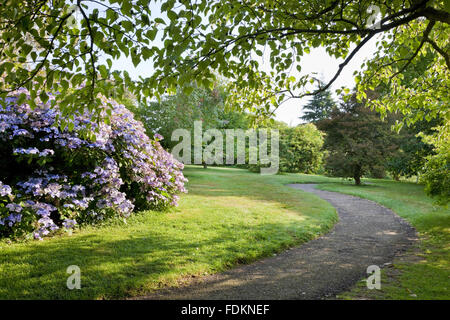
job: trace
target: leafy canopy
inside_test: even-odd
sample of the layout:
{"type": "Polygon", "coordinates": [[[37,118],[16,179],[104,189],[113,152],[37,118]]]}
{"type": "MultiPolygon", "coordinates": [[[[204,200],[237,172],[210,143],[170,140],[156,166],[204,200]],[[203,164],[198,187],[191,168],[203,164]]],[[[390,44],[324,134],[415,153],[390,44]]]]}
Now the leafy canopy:
{"type": "MultiPolygon", "coordinates": [[[[4,94],[19,87],[27,87],[31,95],[30,104],[38,95],[44,103],[48,100],[46,91],[51,89],[61,93],[57,101],[62,108],[63,118],[77,109],[88,108],[100,114],[100,95],[122,94],[127,86],[139,100],[172,92],[179,86],[185,87],[185,93],[191,93],[193,79],[199,85],[210,87],[218,73],[232,80],[231,92],[236,105],[262,115],[271,115],[275,107],[286,99],[316,94],[305,89],[305,85],[318,80],[309,75],[294,78],[290,72],[294,66],[300,71],[301,57],[320,45],[332,56],[343,59],[334,77],[318,90],[328,89],[358,51],[379,33],[384,35],[377,57],[367,64],[368,72],[359,75],[366,80],[364,86],[373,86],[397,73],[401,75],[405,65],[414,63],[414,58],[429,52],[435,55],[425,72],[417,77],[416,86],[410,90],[402,90],[401,77],[395,77],[396,94],[392,96],[400,109],[413,108],[448,93],[448,77],[449,61],[448,48],[449,0],[394,0],[389,2],[377,0],[343,1],[335,0],[240,0],[156,1],[163,14],[158,16],[150,10],[151,0],[112,0],[108,2],[89,0],[64,1],[26,0],[5,0],[0,8],[0,75],[2,79],[0,91],[4,94]],[[123,55],[130,57],[135,65],[148,59],[153,59],[154,73],[134,82],[127,72],[111,72],[112,60],[123,55]],[[267,52],[272,71],[262,71],[256,58],[267,52]],[[374,5],[380,9],[381,20],[379,24],[373,24],[374,5]],[[401,104],[405,97],[414,97],[412,107],[401,104]],[[73,24],[73,13],[78,13],[79,23],[73,24]],[[431,84],[435,91],[427,94],[425,89],[431,84]],[[421,88],[420,95],[411,94],[421,88]]],[[[431,108],[437,112],[443,108],[435,102],[431,108]]],[[[381,103],[378,108],[387,108],[381,103]]]]}

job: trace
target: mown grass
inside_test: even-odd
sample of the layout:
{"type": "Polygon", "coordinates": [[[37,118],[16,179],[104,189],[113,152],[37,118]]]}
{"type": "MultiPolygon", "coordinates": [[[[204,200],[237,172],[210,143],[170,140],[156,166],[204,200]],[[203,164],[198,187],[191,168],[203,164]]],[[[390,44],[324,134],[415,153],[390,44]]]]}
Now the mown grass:
{"type": "Polygon", "coordinates": [[[350,194],[372,200],[389,208],[411,223],[418,231],[420,240],[415,247],[407,254],[405,258],[394,261],[394,270],[390,269],[382,270],[381,290],[368,290],[364,280],[350,291],[339,296],[344,299],[450,299],[450,209],[433,205],[433,201],[424,194],[423,187],[414,183],[406,182],[398,182],[386,180],[377,180],[367,179],[371,184],[358,187],[347,183],[319,184],[320,189],[350,194]]]}
{"type": "Polygon", "coordinates": [[[9,244],[5,241],[0,241],[0,299],[97,299],[120,298],[144,294],[166,285],[176,285],[185,278],[195,275],[218,272],[241,263],[248,263],[316,237],[330,229],[337,220],[335,210],[326,202],[313,195],[286,187],[286,183],[305,181],[331,181],[323,177],[291,175],[263,176],[238,169],[187,167],[184,174],[191,180],[188,184],[189,194],[181,196],[180,206],[168,212],[145,211],[135,215],[125,223],[117,219],[99,227],[88,227],[75,232],[72,236],[60,236],[42,241],[9,244]],[[81,290],[68,290],[66,284],[68,275],[65,270],[73,264],[81,268],[81,290]]]}
{"type": "Polygon", "coordinates": [[[192,166],[186,168],[185,173],[190,180],[188,186],[189,194],[182,197],[179,207],[167,212],[148,211],[137,214],[124,223],[117,219],[99,227],[88,227],[69,236],[61,236],[39,242],[14,243],[0,242],[0,299],[97,299],[120,298],[144,294],[167,285],[175,285],[190,277],[221,271],[241,263],[247,263],[309,240],[329,230],[337,220],[334,209],[326,202],[311,194],[285,187],[289,183],[318,183],[320,189],[350,194],[375,201],[391,209],[411,223],[419,232],[420,240],[416,248],[410,254],[414,259],[394,261],[394,272],[382,271],[382,290],[368,290],[363,282],[338,297],[345,299],[450,299],[450,210],[437,206],[424,194],[422,186],[412,183],[364,179],[372,184],[358,187],[342,180],[312,175],[288,174],[273,176],[262,176],[243,170],[227,168],[201,168],[192,166]],[[81,290],[68,290],[66,286],[67,275],[66,270],[69,265],[78,265],[81,269],[81,290]]]}

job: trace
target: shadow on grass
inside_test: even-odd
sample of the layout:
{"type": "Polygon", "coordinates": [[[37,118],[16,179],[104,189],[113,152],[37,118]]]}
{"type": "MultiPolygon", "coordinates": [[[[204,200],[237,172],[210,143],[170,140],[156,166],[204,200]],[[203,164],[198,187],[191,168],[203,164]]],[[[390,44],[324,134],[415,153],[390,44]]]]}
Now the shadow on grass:
{"type": "MultiPolygon", "coordinates": [[[[286,239],[275,242],[263,238],[259,244],[252,240],[235,245],[248,231],[245,226],[234,225],[234,238],[228,232],[218,233],[210,239],[198,241],[172,237],[150,232],[144,236],[140,235],[135,238],[105,241],[100,234],[79,235],[46,241],[42,243],[32,243],[13,250],[3,249],[0,261],[0,299],[87,299],[118,298],[139,293],[144,293],[157,287],[161,277],[173,275],[188,274],[191,264],[208,266],[214,259],[218,263],[207,271],[217,271],[241,263],[248,263],[289,246],[290,242],[286,239]],[[68,265],[78,265],[81,270],[81,290],[67,290],[66,281],[69,276],[66,272],[68,265]],[[219,247],[218,251],[210,251],[211,247],[219,247]],[[21,266],[18,273],[17,266],[21,266]],[[193,251],[198,253],[192,255],[193,251]]],[[[254,234],[264,234],[269,230],[273,230],[273,237],[281,236],[281,232],[286,229],[286,224],[263,224],[255,227],[254,234]]]]}
{"type": "MultiPolygon", "coordinates": [[[[144,293],[165,284],[174,284],[180,277],[205,272],[217,272],[240,263],[248,263],[293,245],[307,241],[332,227],[336,216],[331,205],[314,195],[283,186],[294,177],[263,176],[242,170],[213,168],[205,170],[187,167],[186,174],[191,181],[188,185],[189,193],[186,197],[192,215],[197,202],[201,214],[217,208],[215,198],[236,207],[233,197],[275,204],[274,210],[287,209],[302,216],[303,220],[271,218],[272,222],[260,221],[248,225],[246,220],[220,221],[220,217],[213,216],[210,221],[205,223],[197,215],[193,221],[189,216],[180,220],[159,219],[156,225],[152,218],[152,212],[138,214],[129,220],[137,219],[140,225],[133,227],[133,221],[119,234],[113,234],[122,226],[107,226],[77,232],[71,237],[64,236],[38,242],[20,243],[9,246],[0,243],[0,299],[83,299],[116,298],[144,293]],[[78,265],[81,270],[81,290],[69,290],[65,284],[70,275],[65,272],[70,265],[78,265]],[[196,237],[195,232],[204,232],[200,237],[196,237]],[[205,204],[208,197],[213,202],[205,204]]],[[[261,212],[259,216],[278,212],[261,212]]],[[[186,210],[186,206],[175,210],[181,211],[186,210]]]]}

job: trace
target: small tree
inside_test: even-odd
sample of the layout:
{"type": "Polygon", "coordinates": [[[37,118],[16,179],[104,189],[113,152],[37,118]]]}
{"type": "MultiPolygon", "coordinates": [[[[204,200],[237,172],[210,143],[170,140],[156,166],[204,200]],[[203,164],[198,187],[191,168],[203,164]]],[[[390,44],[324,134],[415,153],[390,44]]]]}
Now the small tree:
{"type": "Polygon", "coordinates": [[[390,129],[390,124],[386,122],[381,121],[379,114],[365,107],[361,104],[356,102],[355,96],[348,101],[342,104],[341,110],[336,110],[331,113],[330,118],[319,121],[317,124],[320,130],[324,131],[326,135],[324,147],[329,153],[326,160],[326,164],[325,168],[331,175],[345,177],[352,177],[357,185],[361,185],[361,178],[364,174],[379,171],[380,166],[384,166],[386,159],[395,149],[395,145],[392,140],[393,133],[390,129]]]}
{"type": "Polygon", "coordinates": [[[280,131],[280,171],[286,172],[317,173],[321,167],[324,154],[322,148],[324,141],[322,132],[320,132],[314,124],[306,124],[291,128],[285,128],[280,131]]]}
{"type": "MultiPolygon", "coordinates": [[[[336,104],[332,97],[332,95],[329,89],[321,91],[317,94],[313,96],[313,97],[309,102],[304,108],[306,110],[304,115],[299,118],[307,122],[316,122],[323,119],[328,118],[332,111],[336,109],[336,104]]],[[[325,84],[321,83],[318,89],[325,84]]]]}

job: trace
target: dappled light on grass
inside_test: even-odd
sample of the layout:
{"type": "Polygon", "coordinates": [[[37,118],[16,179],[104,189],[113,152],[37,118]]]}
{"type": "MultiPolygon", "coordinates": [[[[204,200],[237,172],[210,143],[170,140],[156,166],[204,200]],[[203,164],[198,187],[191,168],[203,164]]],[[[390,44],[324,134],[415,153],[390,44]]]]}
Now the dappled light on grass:
{"type": "Polygon", "coordinates": [[[234,169],[189,167],[184,171],[189,180],[187,187],[190,193],[180,198],[180,206],[166,212],[145,211],[130,217],[126,224],[115,219],[98,228],[90,226],[75,232],[73,236],[62,236],[40,242],[16,243],[10,245],[0,241],[0,298],[81,299],[96,299],[125,297],[148,293],[166,285],[176,285],[192,276],[221,271],[241,263],[248,263],[316,237],[331,228],[336,220],[335,210],[327,203],[312,195],[286,187],[291,177],[263,176],[243,170],[234,169]],[[69,265],[78,265],[81,270],[81,290],[68,290],[66,286],[67,275],[66,270],[69,265]]]}

